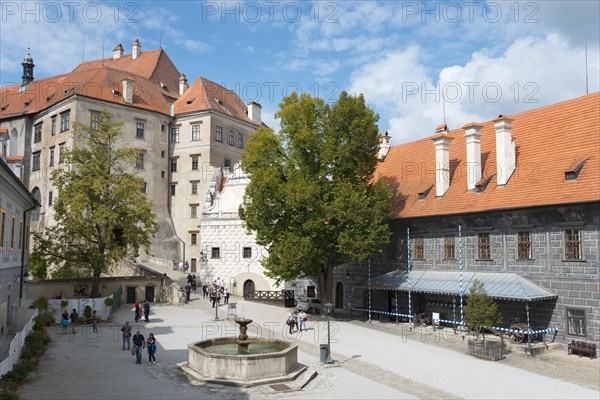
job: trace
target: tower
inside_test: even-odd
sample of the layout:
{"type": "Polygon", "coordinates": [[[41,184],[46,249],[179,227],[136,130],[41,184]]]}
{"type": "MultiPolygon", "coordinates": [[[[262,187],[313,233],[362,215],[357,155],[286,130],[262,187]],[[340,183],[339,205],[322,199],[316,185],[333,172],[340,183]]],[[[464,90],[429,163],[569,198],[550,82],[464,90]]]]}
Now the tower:
{"type": "Polygon", "coordinates": [[[26,86],[27,85],[34,80],[33,71],[35,64],[34,66],[33,60],[30,54],[30,50],[28,47],[28,53],[23,60],[22,65],[23,69],[22,82],[22,86],[26,86]]]}

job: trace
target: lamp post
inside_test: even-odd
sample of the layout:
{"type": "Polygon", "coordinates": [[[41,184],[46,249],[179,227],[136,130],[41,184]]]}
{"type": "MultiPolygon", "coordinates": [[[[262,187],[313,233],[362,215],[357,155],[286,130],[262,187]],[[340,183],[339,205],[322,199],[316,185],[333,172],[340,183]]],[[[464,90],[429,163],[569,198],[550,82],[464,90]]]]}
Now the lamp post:
{"type": "Polygon", "coordinates": [[[333,362],[331,358],[330,337],[330,320],[333,309],[333,304],[327,302],[324,306],[325,311],[327,318],[327,343],[328,341],[327,357],[325,363],[328,364],[334,363],[333,362]]]}

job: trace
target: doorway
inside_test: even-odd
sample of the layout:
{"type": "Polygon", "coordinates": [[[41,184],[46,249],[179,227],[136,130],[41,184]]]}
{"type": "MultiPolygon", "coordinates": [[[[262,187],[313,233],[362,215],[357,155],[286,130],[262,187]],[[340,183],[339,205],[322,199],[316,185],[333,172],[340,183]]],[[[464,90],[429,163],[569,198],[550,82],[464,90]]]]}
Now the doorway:
{"type": "Polygon", "coordinates": [[[132,304],[136,303],[136,287],[134,286],[128,286],[126,289],[126,303],[128,304],[132,304]]]}
{"type": "Polygon", "coordinates": [[[252,298],[255,290],[255,285],[253,281],[249,279],[244,282],[243,287],[243,292],[244,298],[252,298]]]}
{"type": "Polygon", "coordinates": [[[145,288],[145,299],[150,302],[154,302],[155,290],[155,286],[153,285],[147,285],[145,288]]]}
{"type": "Polygon", "coordinates": [[[191,272],[194,273],[196,272],[197,268],[197,260],[196,258],[192,258],[191,261],[191,272]]]}
{"type": "Polygon", "coordinates": [[[344,288],[342,283],[338,282],[336,286],[335,293],[335,308],[343,309],[344,307],[344,288]]]}

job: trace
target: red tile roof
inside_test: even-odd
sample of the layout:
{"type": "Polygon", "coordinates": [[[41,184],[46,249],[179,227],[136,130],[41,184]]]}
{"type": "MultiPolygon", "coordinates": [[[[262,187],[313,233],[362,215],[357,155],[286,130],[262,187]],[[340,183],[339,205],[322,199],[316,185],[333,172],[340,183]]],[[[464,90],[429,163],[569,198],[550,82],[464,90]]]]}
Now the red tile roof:
{"type": "Polygon", "coordinates": [[[174,104],[174,113],[177,114],[208,110],[212,110],[252,123],[247,114],[247,107],[237,94],[233,91],[227,89],[205,78],[201,77],[194,82],[174,104]]]}
{"type": "MultiPolygon", "coordinates": [[[[517,168],[505,187],[497,187],[495,175],[483,192],[467,191],[466,146],[463,129],[452,130],[447,135],[453,138],[449,151],[451,180],[449,189],[443,197],[435,198],[435,187],[423,200],[417,195],[435,183],[435,149],[430,137],[391,148],[385,160],[378,165],[376,174],[380,174],[393,191],[393,208],[390,217],[394,219],[489,211],[493,210],[600,201],[600,92],[537,109],[512,115],[512,134],[516,147],[517,168]],[[571,181],[565,181],[565,173],[574,163],[588,159],[577,178],[571,181]]],[[[496,173],[496,136],[492,120],[481,124],[481,147],[482,177],[487,178],[496,173]]]]}

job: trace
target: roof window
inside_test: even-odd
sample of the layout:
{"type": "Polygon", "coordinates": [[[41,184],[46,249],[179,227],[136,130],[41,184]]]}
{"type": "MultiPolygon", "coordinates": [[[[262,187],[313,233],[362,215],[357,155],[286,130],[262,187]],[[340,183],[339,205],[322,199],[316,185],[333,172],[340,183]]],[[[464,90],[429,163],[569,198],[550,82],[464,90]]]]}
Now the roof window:
{"type": "Polygon", "coordinates": [[[418,193],[418,198],[421,199],[425,199],[429,193],[432,189],[434,185],[431,185],[424,190],[418,193]]]}
{"type": "Polygon", "coordinates": [[[118,96],[120,96],[121,93],[119,93],[121,92],[115,89],[112,89],[112,91],[113,95],[118,96]]]}
{"type": "Polygon", "coordinates": [[[187,101],[186,102],[187,105],[191,105],[195,100],[195,98],[187,101]]]}
{"type": "Polygon", "coordinates": [[[66,89],[64,92],[64,95],[66,95],[72,92],[73,90],[73,88],[68,88],[70,89],[66,89]]]}
{"type": "Polygon", "coordinates": [[[575,160],[564,173],[565,173],[565,180],[569,181],[570,180],[576,180],[579,174],[583,168],[585,164],[589,159],[590,158],[585,158],[587,159],[579,160],[575,160]]]}
{"type": "Polygon", "coordinates": [[[50,95],[46,98],[47,103],[48,102],[50,101],[54,98],[55,94],[55,93],[54,93],[50,95]]]}
{"type": "Polygon", "coordinates": [[[29,106],[31,103],[33,99],[31,98],[27,100],[24,102],[24,104],[25,106],[29,106]]]}
{"type": "Polygon", "coordinates": [[[476,183],[475,187],[475,191],[478,192],[483,192],[486,188],[491,180],[495,175],[496,174],[493,174],[489,176],[481,179],[480,181],[476,183]]]}
{"type": "Polygon", "coordinates": [[[0,111],[4,111],[8,108],[8,104],[6,104],[0,107],[0,111]]]}

